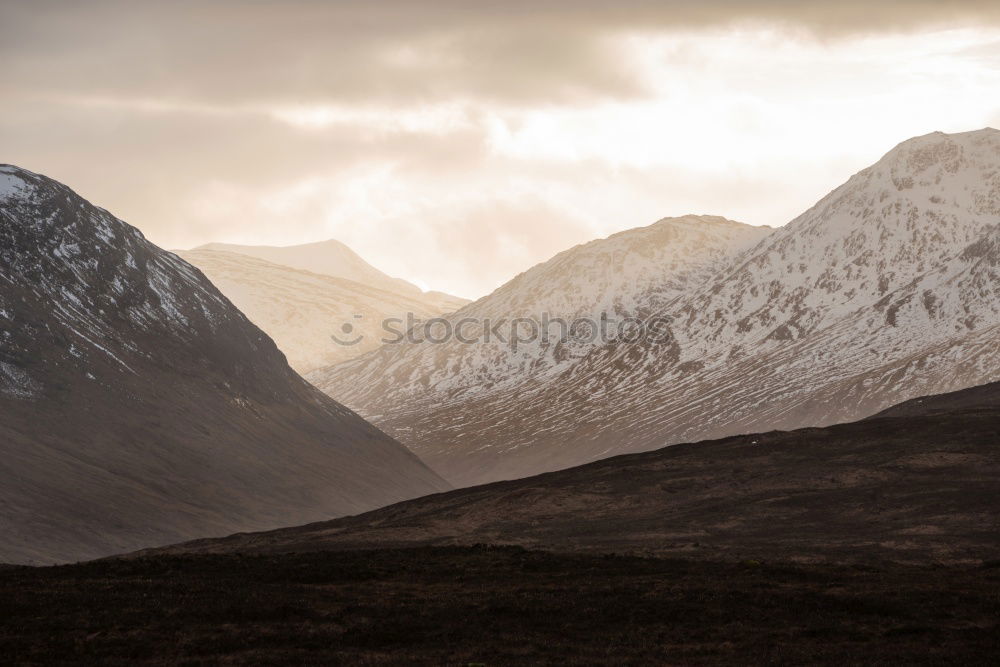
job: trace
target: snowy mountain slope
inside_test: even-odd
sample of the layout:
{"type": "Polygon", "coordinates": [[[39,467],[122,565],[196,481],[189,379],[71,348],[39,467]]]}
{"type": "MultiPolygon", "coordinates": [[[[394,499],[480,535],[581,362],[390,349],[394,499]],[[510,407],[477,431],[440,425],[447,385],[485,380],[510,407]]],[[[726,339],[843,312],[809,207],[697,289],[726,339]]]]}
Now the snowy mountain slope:
{"type": "Polygon", "coordinates": [[[688,342],[691,357],[740,344],[772,345],[802,337],[864,306],[873,306],[890,292],[945,264],[1000,221],[1000,137],[996,129],[955,135],[933,134],[903,142],[873,166],[856,175],[803,214],[762,242],[746,259],[697,295],[681,312],[686,324],[677,333],[695,332],[688,342]]]}
{"type": "Polygon", "coordinates": [[[387,318],[404,318],[411,312],[418,320],[440,315],[436,301],[429,302],[424,294],[405,296],[352,281],[272,263],[246,255],[217,250],[178,251],[177,255],[201,270],[224,295],[229,299],[254,323],[273,339],[296,371],[303,373],[342,362],[374,349],[386,335],[381,323],[387,318]],[[337,344],[330,336],[335,335],[347,343],[357,340],[356,344],[337,344]],[[340,328],[346,323],[352,328],[348,334],[340,328]]]}
{"type": "Polygon", "coordinates": [[[466,304],[468,300],[435,291],[423,292],[415,285],[401,279],[391,277],[373,267],[345,244],[332,239],[326,241],[285,247],[240,245],[220,243],[210,243],[191,250],[196,251],[219,251],[240,254],[264,260],[268,262],[318,274],[351,280],[373,288],[396,293],[411,299],[422,301],[426,304],[425,309],[437,314],[452,312],[466,304]]]}
{"type": "MultiPolygon", "coordinates": [[[[566,370],[600,341],[590,339],[595,330],[580,325],[580,338],[564,337],[558,325],[551,325],[550,338],[512,344],[509,325],[515,318],[561,318],[569,325],[581,318],[594,323],[607,316],[611,333],[614,323],[664,306],[710,276],[720,262],[769,233],[771,228],[752,227],[714,216],[687,216],[660,220],[652,225],[624,232],[572,248],[512,279],[493,293],[461,309],[449,318],[456,331],[461,321],[466,321],[461,334],[476,344],[465,343],[453,336],[446,344],[406,343],[386,346],[353,362],[309,374],[309,380],[331,395],[362,408],[367,414],[380,414],[400,406],[406,409],[508,390],[525,382],[542,383],[566,370]],[[486,329],[501,323],[498,334],[485,341],[486,329]]],[[[521,331],[525,338],[533,336],[529,327],[521,331]]]]}
{"type": "MultiPolygon", "coordinates": [[[[798,218],[717,267],[713,276],[691,281],[681,297],[660,301],[658,314],[671,317],[673,339],[656,345],[613,343],[593,348],[542,383],[522,383],[508,391],[450,396],[429,404],[414,398],[380,402],[333,384],[333,396],[343,390],[346,403],[372,417],[455,483],[466,484],[528,475],[622,452],[650,449],[672,443],[770,429],[826,424],[860,418],[917,395],[949,391],[1000,379],[1000,273],[997,248],[1000,219],[1000,132],[988,129],[955,135],[933,134],[905,141],[871,167],[854,176],[798,218]]],[[[336,368],[331,377],[358,366],[360,360],[336,368]]]]}
{"type": "Polygon", "coordinates": [[[0,562],[49,562],[89,558],[190,537],[220,534],[356,512],[445,488],[445,483],[398,443],[309,385],[290,369],[272,341],[240,313],[195,267],[146,241],[140,232],[56,182],[5,164],[0,167],[0,534],[0,562]]]}

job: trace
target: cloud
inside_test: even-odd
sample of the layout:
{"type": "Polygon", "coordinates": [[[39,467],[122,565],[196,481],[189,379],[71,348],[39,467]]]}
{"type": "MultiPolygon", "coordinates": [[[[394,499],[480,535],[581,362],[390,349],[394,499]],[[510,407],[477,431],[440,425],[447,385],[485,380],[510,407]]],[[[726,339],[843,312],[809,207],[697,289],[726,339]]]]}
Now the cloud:
{"type": "Polygon", "coordinates": [[[827,3],[779,1],[644,2],[640,0],[552,2],[270,1],[240,2],[0,2],[0,149],[0,160],[49,174],[142,229],[157,244],[177,248],[213,241],[288,244],[338,238],[388,273],[473,297],[571,245],[671,215],[709,212],[757,224],[782,224],[900,140],[933,130],[969,130],[995,118],[1000,105],[997,3],[896,1],[827,3]],[[958,22],[962,29],[928,28],[958,22]]]}
{"type": "Polygon", "coordinates": [[[3,0],[0,45],[4,66],[2,85],[5,92],[51,92],[235,104],[261,104],[425,103],[465,96],[506,104],[577,102],[597,98],[626,98],[644,95],[645,86],[618,50],[621,35],[763,22],[795,27],[822,38],[894,30],[959,21],[997,24],[1000,8],[995,2],[910,0],[815,2],[784,0],[735,0],[679,1],[623,0],[613,3],[594,0],[480,2],[387,0],[216,2],[67,2],[3,0]]]}
{"type": "Polygon", "coordinates": [[[517,26],[497,25],[473,15],[466,24],[457,19],[463,12],[426,11],[417,3],[273,3],[99,3],[84,5],[41,2],[38,6],[12,2],[5,9],[0,45],[5,63],[3,82],[7,91],[155,98],[223,104],[279,104],[411,103],[471,96],[502,101],[545,100],[563,102],[583,97],[638,94],[641,88],[615,54],[614,46],[588,26],[568,27],[555,33],[526,21],[517,26]]]}

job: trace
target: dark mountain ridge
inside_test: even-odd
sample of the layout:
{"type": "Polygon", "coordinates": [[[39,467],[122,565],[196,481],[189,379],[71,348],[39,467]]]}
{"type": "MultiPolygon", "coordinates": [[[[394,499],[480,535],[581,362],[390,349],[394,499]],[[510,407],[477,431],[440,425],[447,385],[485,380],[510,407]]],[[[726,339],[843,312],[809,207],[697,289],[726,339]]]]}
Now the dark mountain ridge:
{"type": "Polygon", "coordinates": [[[6,164],[0,167],[0,480],[0,561],[32,563],[87,559],[208,534],[272,527],[361,511],[448,487],[405,448],[301,379],[268,337],[244,317],[195,267],[148,242],[140,232],[51,179],[6,164]]]}

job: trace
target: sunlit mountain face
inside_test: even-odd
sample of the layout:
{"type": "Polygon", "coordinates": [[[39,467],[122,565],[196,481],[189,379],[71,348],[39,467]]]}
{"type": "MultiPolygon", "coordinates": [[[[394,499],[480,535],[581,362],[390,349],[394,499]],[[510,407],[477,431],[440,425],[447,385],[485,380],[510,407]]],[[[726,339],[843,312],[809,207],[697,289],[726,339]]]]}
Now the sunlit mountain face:
{"type": "Polygon", "coordinates": [[[666,220],[563,252],[453,315],[451,320],[558,315],[564,318],[666,320],[670,337],[603,340],[560,335],[554,343],[460,345],[454,338],[442,344],[389,344],[358,359],[310,373],[311,382],[392,433],[459,486],[522,477],[609,456],[703,438],[834,423],[864,417],[906,399],[997,381],[1000,337],[1000,131],[988,128],[957,134],[933,133],[903,141],[870,167],[860,171],[786,225],[772,230],[705,216],[666,220]]]}

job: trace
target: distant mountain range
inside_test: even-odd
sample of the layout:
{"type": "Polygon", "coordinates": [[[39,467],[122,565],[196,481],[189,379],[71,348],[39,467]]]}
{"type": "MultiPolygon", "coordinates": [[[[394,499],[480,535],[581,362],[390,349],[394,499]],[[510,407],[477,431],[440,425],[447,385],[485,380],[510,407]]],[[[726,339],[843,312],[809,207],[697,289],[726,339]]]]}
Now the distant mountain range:
{"type": "Polygon", "coordinates": [[[464,485],[521,477],[622,453],[649,450],[668,444],[769,429],[824,425],[861,418],[910,398],[991,382],[1000,376],[1000,132],[989,129],[953,135],[934,133],[904,142],[786,225],[773,231],[742,227],[717,218],[683,218],[632,231],[557,256],[453,315],[454,319],[491,313],[539,315],[546,310],[670,318],[671,337],[654,343],[604,343],[524,347],[517,353],[491,346],[388,345],[352,361],[308,375],[312,382],[394,435],[455,484],[464,485]]]}
{"type": "MultiPolygon", "coordinates": [[[[353,280],[280,265],[251,256],[220,250],[177,251],[178,256],[200,269],[224,295],[228,298],[255,324],[273,338],[294,369],[302,373],[345,361],[378,347],[387,334],[382,325],[384,320],[394,318],[404,321],[409,313],[419,319],[434,317],[460,308],[465,302],[456,298],[450,299],[431,293],[389,291],[353,280]]],[[[375,281],[377,285],[385,286],[388,281],[375,281]]]]}
{"type": "Polygon", "coordinates": [[[39,563],[85,559],[206,535],[267,528],[362,511],[407,498],[447,489],[448,485],[405,448],[304,381],[289,366],[271,339],[255,326],[192,265],[148,242],[139,231],[83,199],[64,185],[15,166],[0,165],[0,515],[0,562],[39,563]]]}
{"type": "MultiPolygon", "coordinates": [[[[652,225],[574,247],[512,279],[489,296],[463,308],[449,318],[454,322],[471,319],[492,323],[522,318],[540,318],[542,313],[571,322],[578,319],[597,322],[603,313],[615,319],[651,310],[653,302],[668,304],[714,273],[723,259],[744,249],[770,232],[770,228],[748,226],[711,215],[663,219],[652,225]]],[[[588,353],[596,344],[586,340],[562,340],[556,335],[547,342],[538,341],[515,350],[508,341],[495,338],[470,345],[454,337],[440,345],[390,345],[354,363],[315,372],[308,377],[317,386],[362,407],[373,416],[399,405],[432,407],[455,400],[465,400],[530,381],[539,384],[553,380],[588,353]],[[364,383],[350,383],[350,377],[366,379],[364,383]]],[[[473,334],[474,325],[463,330],[473,334]]]]}
{"type": "Polygon", "coordinates": [[[221,251],[258,258],[271,263],[317,274],[346,279],[374,288],[425,302],[428,308],[438,313],[449,313],[467,304],[470,300],[437,291],[424,291],[415,285],[404,280],[392,277],[376,269],[343,243],[332,240],[291,246],[257,246],[217,243],[211,243],[196,247],[191,251],[221,251]]]}
{"type": "Polygon", "coordinates": [[[211,243],[196,247],[195,251],[219,251],[255,257],[276,264],[314,273],[352,280],[381,290],[417,296],[423,293],[418,287],[404,280],[391,277],[370,265],[346,245],[336,240],[328,240],[321,242],[281,247],[244,245],[221,243],[211,243]]]}
{"type": "Polygon", "coordinates": [[[1000,132],[990,129],[954,135],[935,133],[904,142],[783,228],[752,227],[714,216],[670,218],[567,250],[471,304],[420,289],[379,272],[339,242],[280,248],[216,245],[173,254],[153,246],[135,229],[50,179],[9,165],[0,170],[0,562],[50,562],[90,558],[198,537],[326,520],[461,486],[529,476],[679,443],[729,438],[576,468],[557,475],[427,499],[356,519],[259,538],[271,546],[411,544],[473,539],[558,547],[688,549],[703,544],[728,555],[741,544],[766,554],[774,522],[800,526],[807,542],[811,525],[844,523],[822,549],[907,552],[906,535],[923,535],[920,548],[957,561],[993,545],[983,526],[995,521],[996,386],[1000,373],[1000,132]],[[428,317],[459,308],[445,317],[451,328],[524,319],[664,323],[665,337],[561,337],[467,342],[454,336],[432,344],[418,321],[413,340],[378,346],[383,317],[428,317]],[[861,419],[902,403],[877,419],[828,428],[744,437],[737,434],[818,427],[861,419]],[[981,385],[976,391],[909,403],[909,399],[981,385]],[[892,534],[891,543],[874,545],[878,534],[892,534]],[[287,363],[309,373],[310,386],[287,363]],[[664,528],[664,511],[678,521],[664,528]]]}
{"type": "Polygon", "coordinates": [[[279,553],[356,549],[382,549],[436,545],[510,544],[561,552],[631,553],[715,560],[767,559],[782,562],[904,562],[916,564],[979,564],[996,558],[1000,537],[1000,382],[951,394],[914,400],[862,421],[823,428],[739,436],[617,457],[534,477],[462,489],[402,503],[354,517],[268,532],[197,541],[154,551],[161,553],[279,553]]]}
{"type": "Polygon", "coordinates": [[[213,243],[177,254],[200,269],[251,321],[271,336],[286,355],[292,367],[302,373],[343,362],[376,348],[386,335],[381,323],[388,319],[406,319],[408,313],[419,320],[457,311],[469,300],[433,291],[425,292],[403,280],[391,277],[374,268],[343,243],[330,241],[285,247],[253,246],[213,243]],[[335,336],[349,344],[338,344],[331,336],[335,336]]]}

